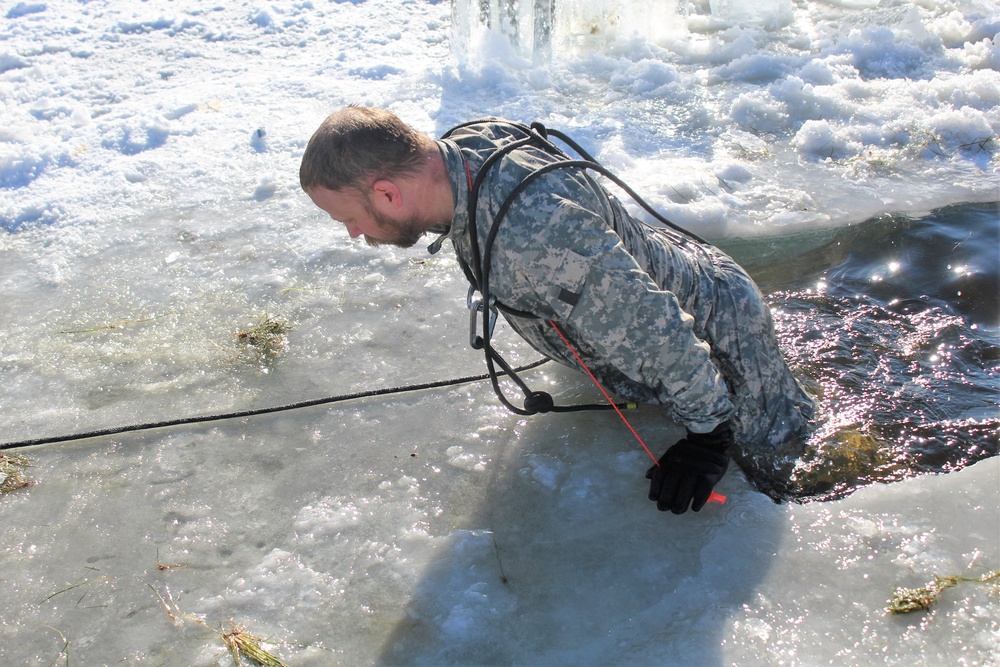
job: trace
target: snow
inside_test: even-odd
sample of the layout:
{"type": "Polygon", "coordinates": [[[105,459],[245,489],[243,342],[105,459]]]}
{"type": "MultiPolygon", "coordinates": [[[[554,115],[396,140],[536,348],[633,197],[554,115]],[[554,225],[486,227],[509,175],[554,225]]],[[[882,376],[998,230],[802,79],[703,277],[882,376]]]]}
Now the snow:
{"type": "MultiPolygon", "coordinates": [[[[558,16],[551,61],[513,46],[503,35],[472,26],[457,50],[448,1],[381,0],[213,3],[177,0],[125,3],[48,0],[10,4],[0,14],[0,397],[3,442],[247,408],[482,373],[480,354],[469,350],[464,278],[451,255],[360,246],[316,211],[297,186],[298,163],[308,137],[328,113],[348,103],[385,106],[428,134],[485,114],[541,122],[568,133],[673,220],[711,238],[763,237],[850,225],[884,213],[919,214],[948,204],[996,201],[1000,192],[1000,14],[992,3],[969,0],[717,1],[667,2],[646,17],[642,2],[567,2],[558,16]],[[261,358],[234,339],[266,314],[294,324],[278,357],[261,358]]],[[[776,506],[733,470],[720,486],[729,501],[678,517],[658,513],[645,497],[646,456],[620,424],[603,412],[516,419],[480,383],[248,418],[30,448],[32,487],[0,498],[0,664],[61,665],[65,637],[73,664],[231,665],[221,641],[196,623],[171,621],[151,588],[218,629],[232,619],[263,638],[291,665],[367,664],[1000,665],[1000,609],[995,586],[962,583],[925,614],[892,617],[883,610],[896,586],[924,586],[937,574],[980,573],[1000,567],[1000,461],[991,458],[960,471],[871,487],[834,502],[776,506]]],[[[527,375],[530,383],[569,401],[595,392],[576,374],[547,364],[527,375]]],[[[664,445],[680,433],[651,410],[639,410],[635,427],[664,445]]],[[[499,326],[498,335],[516,364],[536,358],[499,326]]]]}

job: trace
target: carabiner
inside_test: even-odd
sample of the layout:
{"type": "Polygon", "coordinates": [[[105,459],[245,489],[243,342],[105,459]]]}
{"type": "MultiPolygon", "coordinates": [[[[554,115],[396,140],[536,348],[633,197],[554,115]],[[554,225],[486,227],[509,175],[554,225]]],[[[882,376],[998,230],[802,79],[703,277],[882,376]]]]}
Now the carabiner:
{"type": "MultiPolygon", "coordinates": [[[[485,343],[483,337],[478,335],[478,327],[484,307],[482,299],[472,299],[477,290],[473,285],[470,285],[467,295],[467,306],[470,310],[470,346],[474,349],[483,349],[485,343]]],[[[496,305],[496,298],[491,295],[488,301],[488,307],[490,312],[487,337],[492,337],[498,315],[498,311],[496,305]]]]}

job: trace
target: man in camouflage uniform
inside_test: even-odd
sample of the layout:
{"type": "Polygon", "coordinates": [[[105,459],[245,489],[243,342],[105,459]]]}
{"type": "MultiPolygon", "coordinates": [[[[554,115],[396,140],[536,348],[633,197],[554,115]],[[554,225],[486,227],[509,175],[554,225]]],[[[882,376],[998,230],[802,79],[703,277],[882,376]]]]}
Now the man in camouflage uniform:
{"type": "Polygon", "coordinates": [[[330,116],[311,139],[303,158],[299,181],[315,204],[372,244],[413,245],[424,232],[445,232],[465,266],[476,263],[470,239],[469,198],[478,179],[475,219],[480,258],[488,257],[489,287],[512,327],[540,353],[574,367],[580,366],[560,330],[602,385],[626,400],[662,405],[671,418],[688,429],[686,437],[670,448],[650,472],[650,497],[661,510],[701,509],[734,455],[758,486],[781,486],[772,471],[788,468],[787,457],[814,408],[780,355],[768,307],[750,277],[722,251],[677,232],[638,222],[582,168],[557,168],[533,179],[508,203],[508,195],[538,168],[565,159],[533,141],[505,154],[480,175],[484,162],[503,147],[526,136],[525,128],[496,120],[463,126],[436,143],[382,110],[349,107],[330,116]],[[488,253],[486,246],[496,216],[507,205],[488,253]]]}

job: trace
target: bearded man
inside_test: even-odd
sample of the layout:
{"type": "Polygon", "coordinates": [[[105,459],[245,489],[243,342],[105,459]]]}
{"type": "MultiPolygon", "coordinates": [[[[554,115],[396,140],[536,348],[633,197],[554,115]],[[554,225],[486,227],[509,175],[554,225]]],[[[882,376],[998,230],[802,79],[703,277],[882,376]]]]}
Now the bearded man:
{"type": "Polygon", "coordinates": [[[758,487],[771,492],[781,487],[814,404],[789,370],[778,347],[770,312],[753,280],[735,261],[713,246],[674,229],[650,225],[636,219],[583,166],[577,165],[535,129],[495,118],[464,124],[438,141],[414,129],[386,110],[351,106],[330,115],[310,139],[300,165],[300,185],[318,207],[345,225],[352,238],[363,236],[368,244],[411,247],[428,232],[450,241],[470,281],[492,299],[516,332],[546,357],[591,373],[602,386],[627,400],[657,405],[688,431],[684,438],[671,446],[649,472],[649,496],[659,507],[677,514],[703,508],[733,456],[758,487]]]}

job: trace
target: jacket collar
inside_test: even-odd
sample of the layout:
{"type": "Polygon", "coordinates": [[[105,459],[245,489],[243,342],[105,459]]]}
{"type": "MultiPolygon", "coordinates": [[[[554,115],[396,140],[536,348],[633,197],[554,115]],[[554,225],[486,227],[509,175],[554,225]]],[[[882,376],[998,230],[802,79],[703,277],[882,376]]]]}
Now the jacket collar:
{"type": "Polygon", "coordinates": [[[444,160],[451,187],[454,207],[453,216],[449,230],[441,230],[442,235],[431,245],[431,251],[436,252],[445,238],[453,240],[465,234],[468,227],[468,205],[470,193],[470,183],[471,177],[467,163],[460,149],[456,143],[448,139],[444,139],[436,141],[444,160]]]}

